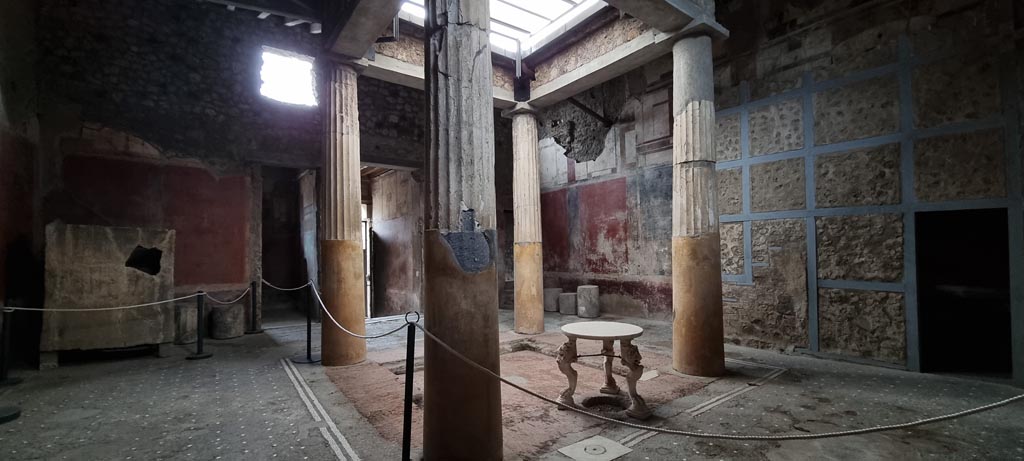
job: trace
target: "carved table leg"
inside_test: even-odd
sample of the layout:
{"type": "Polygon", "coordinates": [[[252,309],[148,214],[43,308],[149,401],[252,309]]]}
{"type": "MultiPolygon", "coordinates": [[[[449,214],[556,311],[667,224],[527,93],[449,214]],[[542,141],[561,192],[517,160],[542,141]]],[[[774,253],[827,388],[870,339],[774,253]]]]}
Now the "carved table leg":
{"type": "Polygon", "coordinates": [[[572,363],[576,362],[578,357],[576,342],[576,338],[570,337],[567,342],[560,346],[557,352],[557,363],[560,371],[567,376],[568,386],[560,395],[557,400],[560,403],[571,406],[576,406],[573,398],[577,385],[577,380],[578,374],[572,367],[572,363]]]}
{"type": "Polygon", "coordinates": [[[642,397],[637,393],[636,384],[644,371],[644,367],[640,363],[642,358],[637,347],[628,340],[620,340],[621,358],[622,364],[628,368],[629,372],[626,377],[630,399],[630,405],[626,412],[627,416],[642,420],[647,418],[651,415],[651,411],[647,406],[642,397]]]}
{"type": "Polygon", "coordinates": [[[606,382],[604,386],[600,390],[601,393],[615,395],[620,393],[620,390],[613,376],[612,372],[614,357],[614,340],[605,340],[603,343],[603,347],[601,353],[605,356],[604,367],[606,382]]]}

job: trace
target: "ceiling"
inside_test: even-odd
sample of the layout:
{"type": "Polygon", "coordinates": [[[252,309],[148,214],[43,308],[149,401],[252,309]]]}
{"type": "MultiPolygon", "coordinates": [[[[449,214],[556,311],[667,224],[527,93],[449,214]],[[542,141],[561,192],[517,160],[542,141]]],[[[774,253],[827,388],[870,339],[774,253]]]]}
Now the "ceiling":
{"type": "MultiPolygon", "coordinates": [[[[510,57],[525,56],[542,46],[606,5],[602,0],[490,0],[491,24],[491,44],[495,51],[502,51],[510,57]]],[[[425,13],[423,0],[406,0],[402,7],[405,19],[422,24],[425,13]]]]}

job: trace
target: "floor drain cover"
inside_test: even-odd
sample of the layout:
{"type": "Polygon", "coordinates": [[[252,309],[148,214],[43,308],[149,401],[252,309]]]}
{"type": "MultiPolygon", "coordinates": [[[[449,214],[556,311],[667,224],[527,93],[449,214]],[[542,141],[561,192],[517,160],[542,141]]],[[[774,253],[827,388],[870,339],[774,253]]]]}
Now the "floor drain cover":
{"type": "Polygon", "coordinates": [[[620,457],[632,451],[632,450],[612,440],[599,436],[595,436],[557,450],[561,453],[577,461],[610,461],[620,457]]]}

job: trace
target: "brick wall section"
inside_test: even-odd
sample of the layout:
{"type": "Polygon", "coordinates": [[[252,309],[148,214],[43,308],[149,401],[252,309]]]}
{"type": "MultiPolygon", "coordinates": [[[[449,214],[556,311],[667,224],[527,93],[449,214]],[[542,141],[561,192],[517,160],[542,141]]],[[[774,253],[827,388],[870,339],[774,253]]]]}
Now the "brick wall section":
{"type": "Polygon", "coordinates": [[[312,56],[319,51],[321,36],[308,34],[303,27],[284,27],[279,16],[260,21],[253,12],[229,11],[220,5],[186,0],[152,0],[143,7],[130,0],[43,0],[40,7],[39,27],[40,67],[41,94],[59,103],[70,102],[81,106],[82,118],[135,134],[160,147],[166,154],[210,159],[253,160],[282,164],[311,164],[320,156],[321,134],[318,109],[285,104],[262,97],[259,92],[263,45],[312,56]]]}
{"type": "MultiPolygon", "coordinates": [[[[719,205],[721,216],[726,337],[734,343],[767,348],[804,348],[910,366],[908,338],[905,259],[915,251],[904,234],[905,223],[921,206],[958,209],[980,199],[996,208],[1010,205],[1008,167],[1006,125],[1021,123],[1002,95],[1020,93],[1008,75],[1022,76],[1020,4],[1004,0],[937,2],[778,1],[734,0],[718,2],[718,18],[733,34],[715,47],[719,205]],[[837,288],[817,287],[820,279],[837,288]]],[[[580,282],[602,285],[603,309],[622,314],[664,318],[671,317],[670,245],[671,181],[670,57],[665,57],[591,91],[626,97],[613,113],[616,123],[601,140],[601,156],[590,162],[567,161],[563,148],[542,132],[541,148],[546,284],[572,289],[580,282]],[[609,226],[606,214],[592,212],[582,198],[591,184],[617,181],[625,177],[628,201],[618,222],[609,226]],[[585,244],[598,238],[625,246],[598,267],[587,262],[595,257],[585,244]],[[629,228],[618,238],[618,224],[629,228]]],[[[544,115],[565,120],[572,108],[552,107],[544,115]]]]}

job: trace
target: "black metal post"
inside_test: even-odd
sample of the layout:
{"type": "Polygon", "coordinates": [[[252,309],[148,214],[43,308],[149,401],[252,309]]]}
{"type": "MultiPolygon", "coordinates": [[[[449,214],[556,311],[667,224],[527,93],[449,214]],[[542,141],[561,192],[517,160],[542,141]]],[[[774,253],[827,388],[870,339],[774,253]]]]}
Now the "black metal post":
{"type": "Polygon", "coordinates": [[[197,333],[196,352],[193,354],[186,357],[189,360],[198,360],[212,357],[212,353],[204,353],[203,347],[205,332],[205,292],[199,292],[197,298],[197,318],[196,322],[197,328],[197,333]]]}
{"type": "Polygon", "coordinates": [[[415,344],[416,328],[413,323],[408,323],[407,352],[406,356],[405,383],[404,418],[403,423],[403,448],[402,461],[411,461],[411,437],[412,415],[413,384],[415,344]]]}
{"type": "MultiPolygon", "coordinates": [[[[7,375],[12,355],[11,344],[10,346],[13,315],[14,310],[3,308],[1,303],[0,306],[3,310],[3,326],[0,332],[2,335],[2,351],[0,351],[0,385],[13,385],[21,382],[21,378],[8,378],[7,375]]],[[[18,419],[21,414],[21,408],[16,406],[0,406],[0,425],[18,419]]]]}
{"type": "Polygon", "coordinates": [[[8,375],[13,357],[13,352],[11,344],[13,325],[13,309],[4,308],[2,314],[3,318],[2,335],[2,349],[0,349],[0,386],[8,386],[15,385],[23,381],[19,378],[10,378],[8,375]]]}
{"type": "Polygon", "coordinates": [[[258,303],[257,302],[257,295],[258,281],[252,281],[250,285],[250,327],[244,334],[255,334],[262,333],[263,329],[259,327],[259,323],[257,320],[258,303]]]}
{"type": "Polygon", "coordinates": [[[293,363],[306,364],[317,363],[321,361],[321,354],[317,353],[317,354],[312,353],[311,341],[312,325],[313,301],[313,297],[312,290],[315,288],[310,284],[309,289],[306,293],[305,299],[306,309],[307,330],[306,341],[306,352],[304,356],[295,356],[290,359],[293,363]]]}

